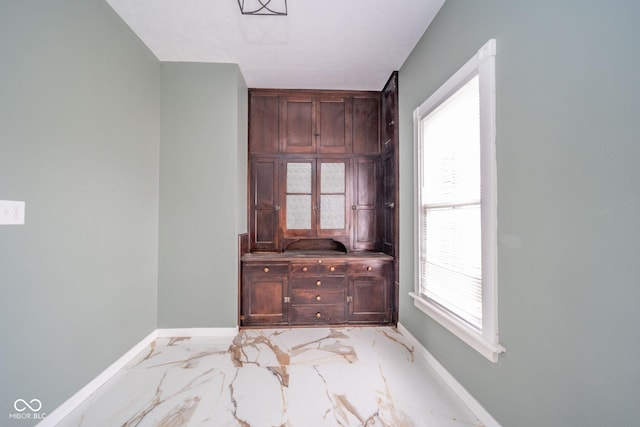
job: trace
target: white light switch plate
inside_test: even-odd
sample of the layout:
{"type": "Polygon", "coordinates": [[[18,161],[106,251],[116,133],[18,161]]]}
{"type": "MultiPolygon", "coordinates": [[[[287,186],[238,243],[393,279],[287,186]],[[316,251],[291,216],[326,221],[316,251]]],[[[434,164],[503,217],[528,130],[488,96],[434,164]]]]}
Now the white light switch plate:
{"type": "Polygon", "coordinates": [[[0,200],[0,225],[21,225],[25,223],[25,201],[14,201],[0,200]]]}

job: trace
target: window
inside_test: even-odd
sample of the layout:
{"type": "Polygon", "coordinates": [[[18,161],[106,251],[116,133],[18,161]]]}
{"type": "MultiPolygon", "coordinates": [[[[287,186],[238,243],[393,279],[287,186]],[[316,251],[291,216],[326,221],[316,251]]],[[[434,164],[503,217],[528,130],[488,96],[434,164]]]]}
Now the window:
{"type": "Polygon", "coordinates": [[[416,243],[416,271],[415,290],[411,293],[416,306],[493,362],[497,362],[498,355],[505,350],[498,342],[497,311],[497,214],[495,148],[495,40],[490,40],[459,70],[421,105],[414,112],[416,243]]]}

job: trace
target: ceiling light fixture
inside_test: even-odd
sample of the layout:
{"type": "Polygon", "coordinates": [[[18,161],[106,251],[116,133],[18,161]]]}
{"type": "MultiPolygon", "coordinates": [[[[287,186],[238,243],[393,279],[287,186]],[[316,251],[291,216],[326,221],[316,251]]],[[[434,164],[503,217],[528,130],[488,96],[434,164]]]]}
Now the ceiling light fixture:
{"type": "Polygon", "coordinates": [[[237,0],[242,14],[247,15],[263,15],[282,16],[287,15],[287,5],[286,0],[237,0]]]}

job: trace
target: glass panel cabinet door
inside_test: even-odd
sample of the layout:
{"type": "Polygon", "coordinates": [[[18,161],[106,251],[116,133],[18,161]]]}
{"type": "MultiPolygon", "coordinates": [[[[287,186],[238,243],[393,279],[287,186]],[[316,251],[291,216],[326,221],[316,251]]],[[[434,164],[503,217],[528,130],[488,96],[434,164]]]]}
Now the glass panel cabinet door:
{"type": "Polygon", "coordinates": [[[350,205],[350,196],[349,192],[350,186],[346,183],[350,182],[350,160],[340,160],[318,159],[318,191],[317,198],[319,211],[317,229],[317,235],[321,237],[344,237],[348,236],[350,223],[348,208],[350,205]]]}
{"type": "Polygon", "coordinates": [[[344,229],[346,226],[346,168],[345,163],[330,163],[324,162],[320,164],[320,230],[329,230],[344,229]]]}
{"type": "Polygon", "coordinates": [[[314,165],[313,162],[288,162],[286,165],[286,198],[285,203],[286,215],[285,222],[287,230],[312,230],[313,226],[313,180],[312,181],[314,165]]]}
{"type": "Polygon", "coordinates": [[[285,203],[283,220],[285,226],[284,235],[289,238],[304,237],[323,237],[347,235],[349,222],[347,214],[348,196],[348,161],[342,160],[329,160],[312,159],[285,161],[284,194],[285,203]]]}

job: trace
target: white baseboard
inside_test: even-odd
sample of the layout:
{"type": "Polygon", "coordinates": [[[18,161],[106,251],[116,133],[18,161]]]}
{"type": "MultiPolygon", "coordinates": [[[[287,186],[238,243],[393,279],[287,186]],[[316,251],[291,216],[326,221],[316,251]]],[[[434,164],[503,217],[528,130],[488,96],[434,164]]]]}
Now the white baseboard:
{"type": "Polygon", "coordinates": [[[239,328],[237,327],[230,327],[228,328],[182,328],[160,329],[156,330],[158,338],[175,337],[232,337],[238,334],[239,328]]]}
{"type": "Polygon", "coordinates": [[[397,326],[400,333],[410,340],[420,355],[425,361],[443,380],[462,401],[483,424],[486,427],[502,427],[491,415],[444,367],[400,322],[397,326]]]}
{"type": "Polygon", "coordinates": [[[157,330],[155,330],[135,345],[121,357],[75,394],[52,412],[47,415],[45,419],[38,424],[38,427],[51,427],[55,426],[110,379],[137,355],[152,343],[157,337],[157,330]]]}
{"type": "Polygon", "coordinates": [[[83,402],[88,398],[147,347],[157,338],[178,337],[234,337],[238,332],[238,327],[231,327],[229,328],[187,328],[165,329],[157,329],[152,332],[135,345],[121,357],[75,394],[49,414],[36,427],[54,427],[66,417],[83,402]]]}

